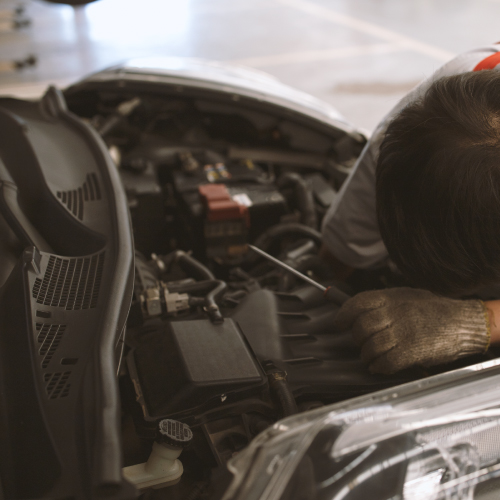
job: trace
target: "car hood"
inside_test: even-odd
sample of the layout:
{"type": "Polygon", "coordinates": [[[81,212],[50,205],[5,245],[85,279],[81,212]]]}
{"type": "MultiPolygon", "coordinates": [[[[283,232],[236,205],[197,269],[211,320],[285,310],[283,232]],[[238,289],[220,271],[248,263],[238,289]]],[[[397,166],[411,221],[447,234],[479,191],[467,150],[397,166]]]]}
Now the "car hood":
{"type": "Polygon", "coordinates": [[[253,69],[228,63],[191,58],[171,57],[149,57],[151,58],[132,59],[94,74],[83,80],[79,83],[111,80],[115,80],[117,76],[129,80],[146,80],[150,82],[192,87],[222,92],[233,95],[233,100],[238,100],[240,95],[279,106],[296,112],[338,128],[357,138],[367,134],[348,123],[344,117],[332,106],[306,93],[287,86],[269,74],[253,69]]]}

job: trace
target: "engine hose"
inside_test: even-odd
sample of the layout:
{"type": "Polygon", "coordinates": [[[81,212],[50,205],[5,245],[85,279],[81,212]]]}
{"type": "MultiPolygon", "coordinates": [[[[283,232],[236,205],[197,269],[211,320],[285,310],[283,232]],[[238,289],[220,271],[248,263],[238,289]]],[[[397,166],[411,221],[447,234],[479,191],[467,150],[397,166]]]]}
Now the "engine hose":
{"type": "Polygon", "coordinates": [[[212,272],[205,266],[200,262],[187,253],[181,250],[179,250],[174,253],[176,261],[184,272],[189,275],[191,272],[193,278],[203,280],[214,280],[216,279],[212,272]]]}
{"type": "Polygon", "coordinates": [[[307,226],[316,229],[318,224],[315,205],[312,192],[303,178],[299,174],[290,172],[282,175],[279,179],[277,184],[280,189],[286,188],[290,186],[293,186],[298,202],[300,211],[302,215],[302,223],[307,226]]]}
{"type": "Polygon", "coordinates": [[[225,295],[224,298],[226,300],[237,300],[241,299],[247,295],[248,295],[248,291],[244,290],[241,289],[225,295]]]}
{"type": "Polygon", "coordinates": [[[188,301],[189,306],[192,307],[204,306],[205,304],[205,299],[201,297],[190,297],[188,301]]]}
{"type": "MultiPolygon", "coordinates": [[[[297,223],[282,223],[271,227],[263,233],[255,240],[254,245],[262,250],[267,251],[273,242],[278,239],[289,236],[293,236],[299,238],[307,238],[311,239],[320,247],[322,243],[322,236],[320,232],[303,224],[297,223]]],[[[250,251],[247,255],[248,262],[255,262],[260,257],[255,253],[250,251]]]]}
{"type": "Polygon", "coordinates": [[[298,413],[297,405],[295,399],[286,379],[286,373],[281,371],[276,371],[268,374],[270,385],[270,389],[275,396],[280,406],[283,418],[298,413]]]}
{"type": "Polygon", "coordinates": [[[169,292],[174,293],[208,292],[204,299],[205,308],[212,322],[217,323],[222,323],[224,319],[215,300],[226,290],[227,285],[224,281],[218,280],[208,280],[192,283],[167,285],[169,292]]]}

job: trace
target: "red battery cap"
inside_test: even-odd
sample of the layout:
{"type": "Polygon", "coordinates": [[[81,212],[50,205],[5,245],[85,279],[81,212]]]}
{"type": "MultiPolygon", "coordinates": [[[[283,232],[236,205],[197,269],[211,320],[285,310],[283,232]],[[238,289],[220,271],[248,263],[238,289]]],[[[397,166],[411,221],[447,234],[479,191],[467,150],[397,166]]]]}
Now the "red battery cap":
{"type": "Polygon", "coordinates": [[[199,193],[203,200],[207,209],[207,220],[212,222],[215,221],[223,221],[228,220],[243,219],[248,227],[249,223],[249,215],[247,207],[233,200],[224,184],[209,184],[198,187],[199,193]]]}

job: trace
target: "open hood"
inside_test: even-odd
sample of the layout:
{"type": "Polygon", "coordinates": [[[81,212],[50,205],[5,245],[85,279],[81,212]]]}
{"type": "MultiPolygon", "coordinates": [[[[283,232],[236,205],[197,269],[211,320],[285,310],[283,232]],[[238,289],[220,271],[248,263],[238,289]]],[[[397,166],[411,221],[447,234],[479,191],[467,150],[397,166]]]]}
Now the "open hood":
{"type": "Polygon", "coordinates": [[[368,139],[326,104],[252,70],[196,60],[168,58],[133,61],[94,74],[60,92],[51,88],[39,102],[0,98],[0,413],[0,483],[4,500],[133,498],[143,491],[157,499],[233,499],[324,498],[414,500],[424,490],[429,499],[469,498],[486,467],[496,467],[496,397],[498,365],[480,356],[425,372],[419,368],[388,377],[369,373],[349,332],[331,331],[339,305],[325,300],[321,292],[248,250],[251,243],[324,286],[340,286],[343,296],[372,288],[400,286],[401,278],[389,268],[358,273],[352,282],[341,284],[319,255],[321,221],[359,157],[368,139]],[[456,491],[441,485],[458,480],[456,491]],[[422,435],[437,446],[425,448],[422,435]],[[384,463],[398,458],[397,467],[384,463]]]}

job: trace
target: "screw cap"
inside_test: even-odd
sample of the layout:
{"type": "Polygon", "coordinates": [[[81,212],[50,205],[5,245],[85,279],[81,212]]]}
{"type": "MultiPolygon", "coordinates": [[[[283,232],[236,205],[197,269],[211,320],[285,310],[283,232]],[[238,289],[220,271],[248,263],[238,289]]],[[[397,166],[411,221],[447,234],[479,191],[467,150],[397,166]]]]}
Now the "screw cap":
{"type": "Polygon", "coordinates": [[[164,419],[159,422],[158,433],[158,442],[178,448],[185,448],[193,438],[193,434],[188,425],[181,422],[170,419],[164,419]]]}

